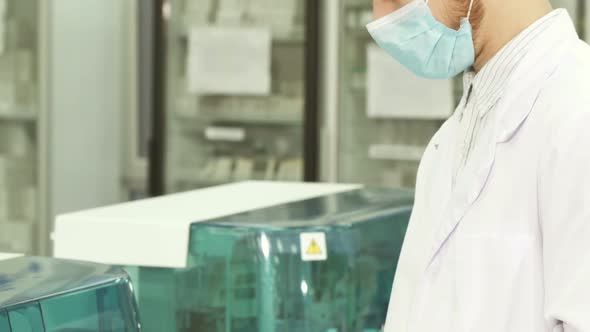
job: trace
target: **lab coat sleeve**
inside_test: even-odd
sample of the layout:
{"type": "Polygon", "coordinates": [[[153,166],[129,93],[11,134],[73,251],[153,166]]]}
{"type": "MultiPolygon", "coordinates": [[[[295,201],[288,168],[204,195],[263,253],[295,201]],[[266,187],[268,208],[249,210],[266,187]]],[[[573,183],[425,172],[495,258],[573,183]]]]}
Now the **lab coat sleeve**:
{"type": "Polygon", "coordinates": [[[546,318],[562,324],[565,332],[590,332],[590,128],[590,107],[585,111],[574,112],[559,120],[560,123],[552,133],[548,133],[549,140],[539,161],[538,188],[539,218],[542,235],[545,293],[545,312],[546,318]]]}

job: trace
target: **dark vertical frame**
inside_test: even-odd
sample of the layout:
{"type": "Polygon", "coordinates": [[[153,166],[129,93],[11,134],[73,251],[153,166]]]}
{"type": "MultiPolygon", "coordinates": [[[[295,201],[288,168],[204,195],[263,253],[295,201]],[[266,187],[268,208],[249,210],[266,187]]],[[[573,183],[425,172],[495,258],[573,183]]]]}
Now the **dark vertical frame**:
{"type": "Polygon", "coordinates": [[[321,0],[305,0],[305,11],[306,23],[305,38],[306,42],[305,55],[305,96],[303,154],[304,154],[304,180],[310,182],[314,182],[319,180],[320,133],[320,123],[319,100],[320,82],[319,78],[320,66],[320,18],[321,0]]]}
{"type": "Polygon", "coordinates": [[[138,55],[138,96],[137,96],[139,108],[137,123],[139,130],[139,136],[137,149],[140,158],[149,158],[149,142],[152,130],[151,131],[152,111],[153,111],[152,102],[153,68],[154,70],[153,59],[153,8],[154,0],[136,0],[138,7],[137,17],[138,21],[137,37],[138,55]]]}
{"type": "Polygon", "coordinates": [[[165,98],[166,90],[166,21],[163,13],[163,9],[168,0],[153,0],[152,4],[153,28],[145,33],[152,33],[153,37],[152,49],[153,63],[153,81],[151,95],[152,100],[151,129],[152,129],[149,147],[149,172],[148,177],[149,183],[148,194],[153,197],[165,194],[165,179],[164,181],[165,169],[166,123],[166,114],[165,110],[166,102],[165,98]]]}
{"type": "Polygon", "coordinates": [[[588,18],[586,16],[586,9],[588,5],[586,2],[588,0],[578,0],[578,15],[577,19],[578,21],[579,35],[582,40],[586,40],[587,37],[586,32],[587,22],[588,18]]]}

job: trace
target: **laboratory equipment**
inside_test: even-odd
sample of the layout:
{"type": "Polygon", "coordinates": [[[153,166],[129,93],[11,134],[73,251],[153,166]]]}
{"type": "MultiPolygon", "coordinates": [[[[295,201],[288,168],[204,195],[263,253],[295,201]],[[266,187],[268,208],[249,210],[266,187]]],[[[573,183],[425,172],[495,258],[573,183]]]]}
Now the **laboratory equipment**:
{"type": "Polygon", "coordinates": [[[122,269],[102,265],[36,257],[20,257],[0,262],[0,331],[7,332],[140,332],[135,299],[129,278],[122,269]]]}
{"type": "Polygon", "coordinates": [[[318,1],[283,0],[279,2],[266,0],[232,1],[224,0],[172,0],[167,2],[167,10],[163,22],[166,43],[162,47],[166,49],[164,63],[156,63],[156,71],[165,68],[165,83],[160,92],[166,101],[162,111],[165,121],[153,121],[155,126],[166,126],[157,132],[155,145],[163,148],[152,153],[150,166],[160,171],[151,180],[163,185],[152,184],[152,188],[164,186],[162,193],[157,190],[151,194],[170,193],[250,179],[261,180],[315,180],[316,162],[307,156],[318,143],[302,144],[310,136],[303,133],[315,124],[317,115],[313,112],[316,102],[308,90],[315,91],[316,73],[307,69],[316,63],[313,39],[308,33],[318,33],[310,26],[318,1]]]}
{"type": "Polygon", "coordinates": [[[127,265],[134,278],[144,331],[202,331],[207,332],[230,331],[296,331],[300,332],[357,331],[378,331],[384,323],[397,262],[413,203],[413,193],[403,190],[363,188],[358,186],[248,182],[100,209],[66,215],[58,218],[55,236],[57,256],[92,260],[127,265]],[[117,237],[111,242],[112,252],[95,250],[92,238],[113,232],[115,228],[125,238],[133,237],[135,246],[141,249],[134,254],[120,252],[117,237]],[[80,241],[86,243],[85,253],[74,250],[80,241]],[[185,234],[175,237],[177,231],[185,234]],[[161,213],[164,207],[170,212],[161,213]]]}
{"type": "Polygon", "coordinates": [[[196,224],[191,227],[189,266],[183,270],[159,270],[147,268],[140,269],[137,281],[140,287],[139,300],[147,330],[160,323],[160,330],[173,327],[178,331],[196,331],[195,326],[207,332],[236,331],[306,331],[313,332],[378,330],[384,322],[396,265],[411,208],[410,196],[394,191],[365,189],[278,206],[196,224]],[[165,304],[170,315],[163,315],[161,299],[175,293],[173,301],[165,304]]]}

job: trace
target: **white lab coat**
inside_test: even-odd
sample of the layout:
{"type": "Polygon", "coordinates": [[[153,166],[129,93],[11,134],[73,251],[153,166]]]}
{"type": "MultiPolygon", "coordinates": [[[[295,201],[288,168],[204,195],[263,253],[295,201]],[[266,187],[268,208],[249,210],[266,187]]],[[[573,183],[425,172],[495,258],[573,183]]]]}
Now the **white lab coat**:
{"type": "Polygon", "coordinates": [[[459,120],[457,114],[448,120],[435,136],[425,152],[418,174],[415,208],[406,237],[394,284],[385,332],[590,332],[590,48],[578,38],[569,16],[561,15],[553,25],[539,38],[513,74],[501,99],[494,110],[488,115],[469,160],[456,183],[452,184],[453,158],[458,148],[459,120]]]}

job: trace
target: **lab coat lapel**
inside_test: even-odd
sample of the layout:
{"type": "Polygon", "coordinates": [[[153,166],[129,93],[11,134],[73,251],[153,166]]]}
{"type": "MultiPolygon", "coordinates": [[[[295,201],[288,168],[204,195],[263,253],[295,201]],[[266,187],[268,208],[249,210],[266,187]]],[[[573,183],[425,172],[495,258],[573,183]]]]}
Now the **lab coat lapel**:
{"type": "Polygon", "coordinates": [[[554,72],[562,55],[579,39],[571,21],[569,17],[560,19],[556,24],[555,28],[550,30],[540,39],[513,74],[505,89],[505,93],[493,111],[488,114],[487,125],[483,129],[480,138],[468,164],[460,178],[451,192],[449,201],[441,216],[434,238],[430,258],[427,265],[428,269],[441,249],[452,236],[467,212],[483,191],[494,167],[497,146],[510,140],[525,121],[531,112],[545,82],[554,72]]]}
{"type": "Polygon", "coordinates": [[[494,163],[496,147],[493,126],[482,131],[480,138],[480,143],[473,152],[470,162],[466,166],[463,172],[457,180],[454,187],[450,193],[450,198],[438,223],[438,227],[434,236],[434,242],[431,249],[431,253],[428,267],[445,243],[453,233],[468,210],[478,197],[485,185],[494,163]]]}

